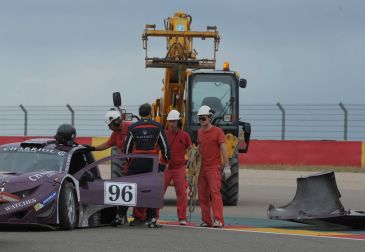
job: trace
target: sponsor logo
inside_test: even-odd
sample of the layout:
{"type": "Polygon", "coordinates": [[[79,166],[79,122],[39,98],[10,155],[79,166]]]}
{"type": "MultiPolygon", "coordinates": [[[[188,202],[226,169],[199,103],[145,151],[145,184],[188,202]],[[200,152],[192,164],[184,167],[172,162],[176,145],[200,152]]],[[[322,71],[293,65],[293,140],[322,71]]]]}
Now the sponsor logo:
{"type": "Polygon", "coordinates": [[[67,153],[63,151],[59,151],[54,149],[41,148],[37,148],[33,147],[33,148],[28,147],[22,148],[24,147],[11,146],[13,147],[7,147],[0,149],[3,151],[9,151],[26,152],[30,152],[34,153],[39,152],[45,153],[56,154],[60,156],[65,156],[66,154],[67,153]]]}
{"type": "Polygon", "coordinates": [[[0,188],[0,192],[3,192],[4,190],[4,188],[0,188]]]}
{"type": "Polygon", "coordinates": [[[43,177],[47,175],[48,177],[52,176],[50,175],[56,172],[53,171],[47,171],[39,173],[29,176],[28,178],[30,178],[28,179],[34,182],[43,177]]]}
{"type": "Polygon", "coordinates": [[[146,135],[144,136],[136,136],[136,139],[150,139],[155,137],[152,135],[146,135]]]}
{"type": "Polygon", "coordinates": [[[147,133],[147,130],[143,130],[143,135],[147,135],[148,131],[147,133]]]}
{"type": "Polygon", "coordinates": [[[40,210],[40,209],[44,207],[44,205],[40,203],[38,203],[34,205],[34,208],[36,212],[40,210]]]}
{"type": "Polygon", "coordinates": [[[44,201],[38,203],[34,205],[34,208],[36,212],[38,211],[51,202],[56,198],[57,194],[57,192],[53,192],[48,196],[43,200],[44,201]]]}
{"type": "Polygon", "coordinates": [[[30,199],[23,201],[15,203],[9,206],[5,207],[5,210],[8,211],[15,210],[22,207],[28,206],[32,204],[36,203],[36,199],[35,198],[31,198],[33,199],[30,199]]]}
{"type": "Polygon", "coordinates": [[[56,198],[57,194],[56,192],[52,192],[48,197],[41,202],[43,205],[46,205],[52,201],[56,198]]]}

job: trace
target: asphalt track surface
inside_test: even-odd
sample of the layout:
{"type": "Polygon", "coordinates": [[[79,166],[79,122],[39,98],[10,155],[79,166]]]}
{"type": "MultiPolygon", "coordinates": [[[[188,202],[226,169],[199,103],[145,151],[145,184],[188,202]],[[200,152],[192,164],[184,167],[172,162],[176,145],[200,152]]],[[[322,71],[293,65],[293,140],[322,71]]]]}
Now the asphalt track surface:
{"type": "MultiPolygon", "coordinates": [[[[190,225],[185,227],[176,225],[176,213],[174,192],[171,187],[166,194],[165,206],[161,211],[161,223],[165,225],[159,229],[149,229],[143,226],[138,227],[120,226],[116,228],[110,227],[89,228],[70,231],[8,230],[0,230],[0,251],[124,251],[322,251],[363,251],[365,247],[365,230],[327,229],[287,222],[269,220],[265,217],[268,205],[282,206],[290,202],[296,192],[296,178],[314,173],[312,172],[266,171],[256,170],[240,170],[240,199],[237,207],[225,207],[224,212],[226,225],[224,229],[202,228],[196,226],[200,224],[200,211],[198,207],[192,215],[190,225]]],[[[353,173],[336,173],[337,184],[342,195],[341,200],[346,209],[360,210],[365,209],[364,193],[365,189],[365,174],[353,173]]]]}

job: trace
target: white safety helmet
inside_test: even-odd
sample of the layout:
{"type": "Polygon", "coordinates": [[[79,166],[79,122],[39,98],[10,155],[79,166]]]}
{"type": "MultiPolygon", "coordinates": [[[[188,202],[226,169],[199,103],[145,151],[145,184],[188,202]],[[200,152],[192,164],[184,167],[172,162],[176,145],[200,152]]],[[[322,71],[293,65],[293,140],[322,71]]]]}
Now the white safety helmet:
{"type": "Polygon", "coordinates": [[[180,113],[176,110],[172,110],[168,113],[167,120],[170,121],[178,120],[182,119],[180,117],[180,113]]]}
{"type": "Polygon", "coordinates": [[[119,112],[115,110],[109,110],[111,111],[107,111],[105,115],[105,122],[108,127],[114,120],[115,120],[121,117],[120,112],[119,112]]]}
{"type": "Polygon", "coordinates": [[[211,108],[209,106],[205,105],[204,105],[200,107],[197,114],[198,116],[203,115],[211,115],[213,114],[211,108]]]}

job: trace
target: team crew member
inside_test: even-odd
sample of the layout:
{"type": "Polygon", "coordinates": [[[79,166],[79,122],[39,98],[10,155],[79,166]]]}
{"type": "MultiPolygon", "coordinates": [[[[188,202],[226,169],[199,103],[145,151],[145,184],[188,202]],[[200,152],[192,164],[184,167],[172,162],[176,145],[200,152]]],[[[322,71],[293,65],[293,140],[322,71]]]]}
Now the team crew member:
{"type": "Polygon", "coordinates": [[[180,225],[187,225],[187,218],[186,214],[187,206],[187,183],[185,174],[186,168],[185,155],[188,150],[192,147],[192,143],[189,135],[185,131],[181,129],[181,119],[180,114],[177,110],[173,110],[169,112],[167,117],[168,125],[168,129],[166,132],[167,139],[170,150],[171,157],[168,163],[168,169],[165,170],[164,177],[164,188],[165,192],[172,179],[173,182],[177,198],[177,214],[179,221],[180,225]]]}
{"type": "MultiPolygon", "coordinates": [[[[123,151],[124,146],[127,133],[128,124],[122,120],[120,112],[113,109],[110,110],[105,113],[105,123],[109,128],[113,132],[107,141],[97,146],[85,146],[91,151],[100,151],[116,146],[119,151],[123,151]]],[[[115,225],[128,223],[127,214],[127,209],[129,208],[123,207],[118,207],[118,212],[117,216],[115,220],[113,220],[112,225],[115,225]]],[[[111,174],[118,176],[123,176],[122,171],[114,169],[111,174]]]]}
{"type": "Polygon", "coordinates": [[[205,106],[200,107],[198,111],[199,120],[201,127],[198,131],[198,139],[199,149],[201,156],[201,167],[198,182],[198,198],[201,209],[202,219],[202,227],[212,227],[220,228],[224,226],[223,211],[223,203],[221,193],[221,173],[222,161],[221,157],[223,156],[224,163],[223,176],[227,179],[231,174],[231,170],[225,144],[225,136],[223,130],[215,126],[213,126],[211,122],[213,113],[209,106],[203,105],[205,106]],[[212,217],[212,212],[213,214],[213,220],[212,217]]]}
{"type": "MultiPolygon", "coordinates": [[[[160,123],[156,122],[151,119],[151,112],[152,108],[150,104],[146,103],[140,106],[139,109],[140,120],[129,126],[124,150],[126,154],[132,153],[135,154],[159,154],[159,150],[161,150],[163,160],[169,160],[169,151],[168,146],[162,125],[160,123]]],[[[152,171],[153,164],[153,160],[149,158],[144,159],[142,158],[132,159],[128,169],[128,175],[144,173],[152,171]]],[[[133,226],[144,223],[144,208],[133,208],[133,214],[134,220],[129,224],[133,226]]],[[[146,215],[148,223],[148,227],[162,227],[157,223],[156,214],[156,209],[146,209],[146,215]]]]}
{"type": "Polygon", "coordinates": [[[108,140],[105,142],[97,146],[92,146],[90,147],[92,151],[101,151],[109,148],[115,146],[121,151],[123,150],[125,141],[127,134],[128,124],[126,124],[121,118],[121,114],[117,111],[112,109],[108,111],[107,111],[105,115],[105,122],[106,124],[112,132],[112,133],[108,140]]]}

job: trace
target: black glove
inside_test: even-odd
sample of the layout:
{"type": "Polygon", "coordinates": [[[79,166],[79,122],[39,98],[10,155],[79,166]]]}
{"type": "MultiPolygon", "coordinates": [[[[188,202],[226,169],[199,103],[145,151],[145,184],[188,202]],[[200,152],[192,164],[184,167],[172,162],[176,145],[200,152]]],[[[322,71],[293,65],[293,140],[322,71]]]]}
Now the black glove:
{"type": "Polygon", "coordinates": [[[164,172],[167,166],[165,165],[167,164],[159,164],[159,168],[158,171],[160,172],[164,172]]]}
{"type": "Polygon", "coordinates": [[[82,145],[84,146],[86,151],[88,152],[95,151],[96,150],[95,146],[88,145],[86,144],[87,145],[82,145]]]}

